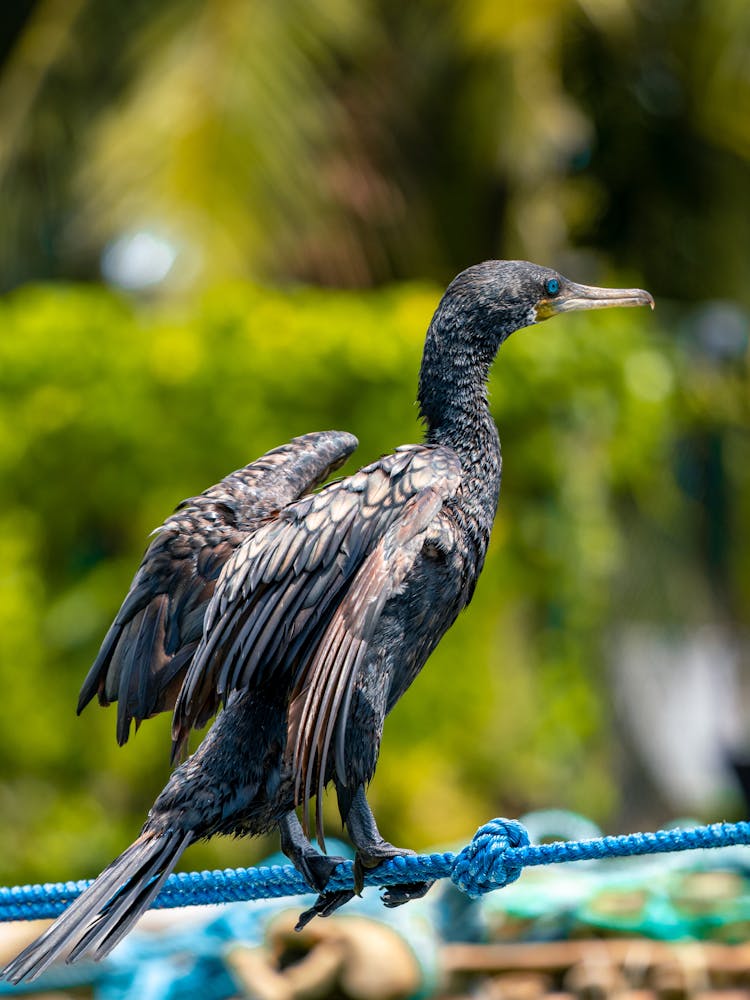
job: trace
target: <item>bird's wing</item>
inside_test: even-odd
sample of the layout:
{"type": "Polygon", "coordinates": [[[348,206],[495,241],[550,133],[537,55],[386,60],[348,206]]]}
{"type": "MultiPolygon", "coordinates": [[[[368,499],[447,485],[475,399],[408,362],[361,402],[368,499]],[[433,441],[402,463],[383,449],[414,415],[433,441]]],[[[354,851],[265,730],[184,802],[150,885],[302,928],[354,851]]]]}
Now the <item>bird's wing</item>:
{"type": "MultiPolygon", "coordinates": [[[[192,726],[202,726],[235,691],[255,689],[272,678],[291,693],[315,659],[317,646],[354,581],[380,542],[390,566],[399,562],[399,538],[404,540],[403,558],[420,544],[422,530],[446,498],[456,492],[462,472],[456,453],[440,446],[405,446],[355,474],[289,506],[278,518],[255,533],[237,549],[224,568],[206,616],[204,637],[190,667],[176,704],[173,731],[176,755],[182,749],[192,726]]],[[[338,663],[334,650],[325,662],[338,663]]],[[[319,668],[324,678],[335,667],[319,668]]],[[[393,584],[380,580],[386,588],[393,584]]]]}
{"type": "Polygon", "coordinates": [[[325,480],[357,447],[357,438],[344,432],[329,431],[300,436],[233,473],[197,497],[186,499],[155,533],[125,599],[84,682],[78,704],[79,713],[96,694],[102,706],[118,700],[117,739],[122,745],[128,738],[132,719],[139,725],[142,720],[173,706],[187,669],[203,633],[203,620],[222,568],[243,540],[292,502],[325,480]]]}
{"type": "Polygon", "coordinates": [[[308,666],[293,692],[289,718],[289,739],[293,749],[293,766],[295,777],[295,801],[303,805],[302,816],[306,834],[310,799],[316,795],[316,823],[318,843],[324,847],[322,816],[322,792],[329,771],[328,760],[335,739],[335,768],[341,780],[345,781],[345,736],[351,701],[356,685],[360,667],[364,661],[380,617],[388,601],[400,593],[417,558],[427,543],[433,551],[449,552],[455,540],[448,521],[439,516],[446,498],[455,492],[459,479],[455,476],[440,480],[421,490],[408,501],[359,569],[342,601],[337,608],[308,666]]]}

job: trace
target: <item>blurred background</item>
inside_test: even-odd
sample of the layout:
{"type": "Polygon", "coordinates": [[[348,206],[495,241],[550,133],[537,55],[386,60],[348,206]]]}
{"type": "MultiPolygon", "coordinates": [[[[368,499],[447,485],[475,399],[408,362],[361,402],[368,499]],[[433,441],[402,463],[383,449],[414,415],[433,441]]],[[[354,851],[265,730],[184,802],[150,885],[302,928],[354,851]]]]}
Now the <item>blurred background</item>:
{"type": "MultiPolygon", "coordinates": [[[[748,359],[750,276],[750,6],[740,0],[271,0],[19,0],[0,9],[0,288],[0,883],[92,876],[131,840],[168,773],[169,719],[152,720],[123,750],[115,745],[113,709],[74,713],[78,689],[137,565],[149,532],[181,501],[294,434],[337,426],[360,437],[359,463],[421,435],[413,402],[424,331],[446,281],[467,265],[489,257],[522,257],[559,268],[577,281],[647,287],[659,308],[566,317],[520,333],[502,349],[490,390],[503,444],[505,482],[490,554],[474,600],[390,719],[371,799],[386,838],[418,848],[468,837],[487,818],[548,806],[580,810],[613,832],[659,824],[681,813],[711,820],[745,815],[740,780],[748,755],[750,571],[750,393],[748,359]]],[[[191,850],[188,866],[247,864],[268,851],[269,844],[222,841],[191,850]]]]}

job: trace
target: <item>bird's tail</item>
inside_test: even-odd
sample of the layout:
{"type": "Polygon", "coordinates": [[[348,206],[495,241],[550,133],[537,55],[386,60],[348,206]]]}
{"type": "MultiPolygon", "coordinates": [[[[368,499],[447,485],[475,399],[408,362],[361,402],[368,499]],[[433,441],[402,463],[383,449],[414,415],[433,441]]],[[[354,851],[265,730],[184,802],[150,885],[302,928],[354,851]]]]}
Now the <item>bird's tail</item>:
{"type": "Polygon", "coordinates": [[[64,955],[68,964],[85,956],[98,960],[109,953],[153,901],[184,850],[195,837],[192,833],[181,830],[154,831],[146,828],[139,838],[118,857],[66,910],[42,935],[22,952],[0,972],[0,978],[14,984],[35,979],[59,957],[64,955]]]}

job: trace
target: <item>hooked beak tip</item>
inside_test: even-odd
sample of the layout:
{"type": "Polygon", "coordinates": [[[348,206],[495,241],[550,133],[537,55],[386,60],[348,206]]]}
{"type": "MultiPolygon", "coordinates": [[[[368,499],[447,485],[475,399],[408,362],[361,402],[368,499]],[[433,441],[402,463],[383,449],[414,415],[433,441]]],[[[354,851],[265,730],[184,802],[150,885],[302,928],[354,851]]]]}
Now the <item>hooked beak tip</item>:
{"type": "Polygon", "coordinates": [[[569,282],[558,298],[542,300],[538,308],[538,318],[542,319],[565,312],[620,307],[633,307],[647,305],[653,310],[655,306],[653,296],[645,290],[636,288],[625,289],[593,287],[569,282]]]}

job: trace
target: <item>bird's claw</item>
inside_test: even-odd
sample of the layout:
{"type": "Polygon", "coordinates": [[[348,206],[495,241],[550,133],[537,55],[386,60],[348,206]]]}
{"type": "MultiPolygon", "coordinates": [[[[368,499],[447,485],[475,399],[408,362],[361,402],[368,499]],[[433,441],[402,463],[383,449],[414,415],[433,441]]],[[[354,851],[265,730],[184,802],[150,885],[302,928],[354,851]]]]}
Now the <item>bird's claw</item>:
{"type": "Polygon", "coordinates": [[[381,841],[367,846],[366,850],[358,849],[354,859],[353,869],[354,889],[357,895],[361,895],[364,887],[364,879],[367,872],[375,869],[381,864],[393,858],[401,856],[414,856],[416,852],[407,848],[399,848],[385,841],[381,841]]]}
{"type": "Polygon", "coordinates": [[[392,886],[386,886],[383,894],[381,898],[384,905],[389,908],[393,908],[413,900],[421,898],[425,895],[434,884],[434,880],[429,881],[410,883],[392,886]]]}
{"type": "Polygon", "coordinates": [[[326,917],[330,915],[353,898],[354,894],[353,890],[341,890],[321,893],[311,908],[301,914],[295,927],[295,931],[300,932],[315,916],[326,917]]]}
{"type": "Polygon", "coordinates": [[[323,894],[329,880],[338,865],[346,861],[344,857],[323,855],[315,853],[296,859],[294,863],[308,884],[319,893],[323,894]]]}

